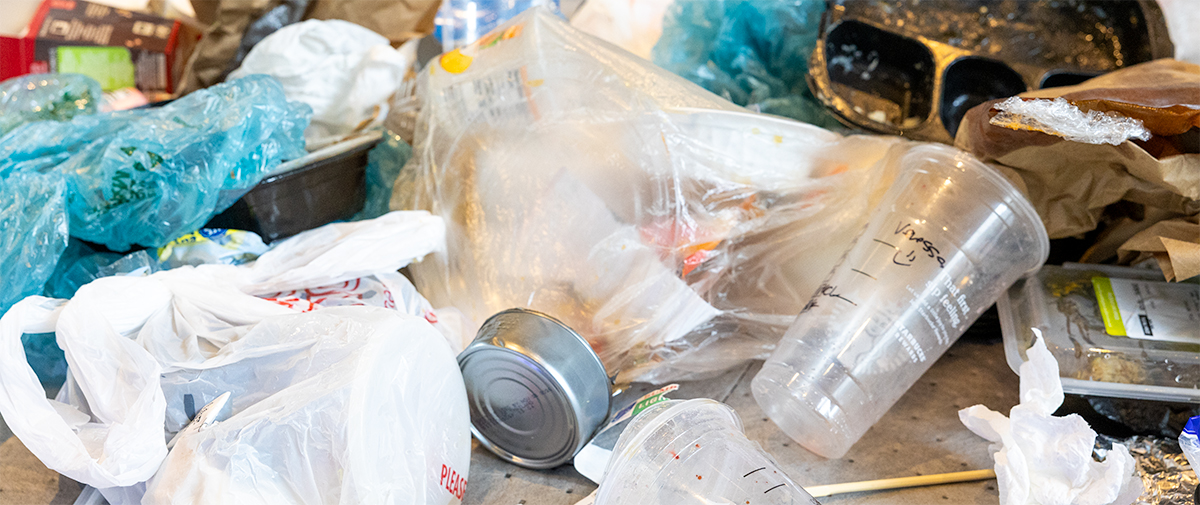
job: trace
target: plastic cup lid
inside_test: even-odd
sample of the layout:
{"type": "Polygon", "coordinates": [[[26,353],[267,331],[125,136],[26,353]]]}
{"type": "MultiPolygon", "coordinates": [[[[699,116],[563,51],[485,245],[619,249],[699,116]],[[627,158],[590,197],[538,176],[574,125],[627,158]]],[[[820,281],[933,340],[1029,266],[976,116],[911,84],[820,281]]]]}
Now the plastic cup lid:
{"type": "Polygon", "coordinates": [[[568,462],[590,439],[608,417],[611,383],[599,358],[584,339],[564,324],[544,314],[522,309],[512,309],[495,315],[482,325],[475,341],[460,354],[458,360],[466,384],[473,432],[480,443],[499,456],[517,465],[538,469],[555,467],[568,462]]]}

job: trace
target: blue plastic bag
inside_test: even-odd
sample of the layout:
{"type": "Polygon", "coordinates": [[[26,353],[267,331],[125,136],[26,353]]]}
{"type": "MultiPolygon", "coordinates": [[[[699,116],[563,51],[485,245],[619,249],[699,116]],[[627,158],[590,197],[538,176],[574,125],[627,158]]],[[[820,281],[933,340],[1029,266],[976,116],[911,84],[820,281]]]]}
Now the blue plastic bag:
{"type": "Polygon", "coordinates": [[[60,177],[37,173],[19,173],[0,181],[0,314],[6,312],[13,304],[27,296],[40,293],[44,284],[54,269],[57,259],[67,246],[68,226],[66,207],[66,184],[60,177]]]}
{"type": "Polygon", "coordinates": [[[33,171],[59,174],[67,184],[71,235],[121,252],[136,244],[156,248],[197,229],[255,185],[283,159],[293,159],[305,155],[303,133],[311,117],[311,108],[303,103],[287,101],[278,82],[268,76],[254,75],[195,92],[160,108],[77,118],[68,123],[43,122],[24,125],[0,139],[0,179],[11,173],[33,171]]]}
{"type": "Polygon", "coordinates": [[[35,74],[10,79],[0,83],[0,136],[25,123],[50,120],[55,121],[67,121],[79,115],[89,115],[97,113],[102,94],[101,85],[92,78],[79,74],[35,74]]]}
{"type": "Polygon", "coordinates": [[[366,168],[366,196],[363,209],[350,219],[356,221],[377,218],[389,212],[389,204],[395,183],[403,167],[412,156],[412,147],[399,136],[390,131],[386,131],[382,142],[377,145],[368,152],[368,164],[366,168]]]}
{"type": "Polygon", "coordinates": [[[818,40],[821,18],[826,7],[825,0],[690,0],[673,2],[664,18],[662,35],[651,53],[656,64],[701,86],[739,105],[755,108],[761,112],[784,116],[829,128],[843,128],[810,93],[806,80],[808,59],[818,40]]]}

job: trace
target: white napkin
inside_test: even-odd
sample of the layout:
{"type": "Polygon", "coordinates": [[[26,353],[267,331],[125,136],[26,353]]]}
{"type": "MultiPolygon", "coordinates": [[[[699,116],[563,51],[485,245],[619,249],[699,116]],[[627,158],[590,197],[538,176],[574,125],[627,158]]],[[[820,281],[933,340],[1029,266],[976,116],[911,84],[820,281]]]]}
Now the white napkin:
{"type": "Polygon", "coordinates": [[[1062,417],[1051,416],[1064,400],[1057,362],[1047,348],[1038,330],[1034,329],[1038,338],[1027,352],[1028,360],[1020,366],[1020,403],[1012,408],[1008,418],[979,404],[959,411],[960,419],[972,432],[990,441],[999,487],[1000,504],[1005,505],[1130,505],[1141,495],[1143,488],[1134,460],[1125,446],[1115,443],[1102,462],[1095,461],[1092,456],[1096,433],[1077,413],[1062,417]]]}

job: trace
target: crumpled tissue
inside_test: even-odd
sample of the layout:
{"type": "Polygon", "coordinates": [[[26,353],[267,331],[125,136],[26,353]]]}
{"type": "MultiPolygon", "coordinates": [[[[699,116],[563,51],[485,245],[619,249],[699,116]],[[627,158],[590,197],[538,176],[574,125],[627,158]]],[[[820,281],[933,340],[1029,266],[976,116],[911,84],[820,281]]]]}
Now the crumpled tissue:
{"type": "Polygon", "coordinates": [[[1129,505],[1141,495],[1143,488],[1134,459],[1126,446],[1115,443],[1102,462],[1092,458],[1097,433],[1076,413],[1061,418],[1052,415],[1064,400],[1057,361],[1049,351],[1039,333],[1034,345],[1027,352],[1028,360],[1020,366],[1020,403],[1012,408],[1008,418],[979,404],[962,410],[958,414],[968,429],[993,443],[991,447],[999,486],[1000,504],[1005,505],[1129,505]]]}

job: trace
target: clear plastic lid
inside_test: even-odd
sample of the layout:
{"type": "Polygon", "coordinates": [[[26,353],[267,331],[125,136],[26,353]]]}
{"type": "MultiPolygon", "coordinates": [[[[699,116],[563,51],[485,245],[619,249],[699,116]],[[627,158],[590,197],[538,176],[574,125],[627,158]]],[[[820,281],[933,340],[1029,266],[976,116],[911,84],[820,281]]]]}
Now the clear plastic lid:
{"type": "Polygon", "coordinates": [[[1200,395],[1200,281],[1164,283],[1161,272],[1145,269],[1068,263],[1062,266],[1045,266],[1034,275],[1019,280],[997,301],[1007,360],[1014,372],[1018,370],[1034,337],[1033,327],[1039,330],[1059,364],[1064,391],[1072,394],[1169,401],[1199,402],[1200,395]]]}

